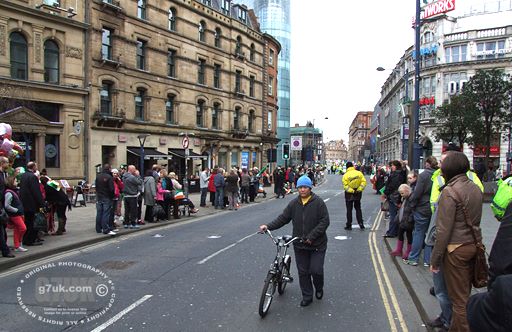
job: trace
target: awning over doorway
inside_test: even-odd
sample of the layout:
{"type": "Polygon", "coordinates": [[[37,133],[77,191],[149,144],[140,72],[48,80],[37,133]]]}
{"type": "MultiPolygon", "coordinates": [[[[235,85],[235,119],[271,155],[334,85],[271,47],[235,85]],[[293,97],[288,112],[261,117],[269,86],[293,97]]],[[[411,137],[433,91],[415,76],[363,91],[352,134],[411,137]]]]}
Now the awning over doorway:
{"type": "MultiPolygon", "coordinates": [[[[145,147],[144,150],[144,159],[147,160],[152,159],[159,160],[164,159],[168,159],[169,157],[168,155],[159,151],[154,148],[149,147],[145,147]]],[[[140,148],[130,147],[132,148],[127,148],[127,151],[138,157],[140,157],[140,148]]]]}
{"type": "MultiPolygon", "coordinates": [[[[169,155],[175,156],[179,158],[185,158],[185,151],[184,149],[170,148],[168,149],[169,155]]],[[[209,157],[207,156],[201,155],[196,153],[189,149],[189,154],[188,158],[195,159],[206,159],[209,157]]]]}

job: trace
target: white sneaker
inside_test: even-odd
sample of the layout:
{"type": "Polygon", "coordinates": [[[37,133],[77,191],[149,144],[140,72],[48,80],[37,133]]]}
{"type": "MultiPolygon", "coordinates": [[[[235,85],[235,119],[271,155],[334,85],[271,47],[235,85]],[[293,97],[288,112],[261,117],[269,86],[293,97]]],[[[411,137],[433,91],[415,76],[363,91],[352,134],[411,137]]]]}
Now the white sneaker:
{"type": "Polygon", "coordinates": [[[13,251],[18,252],[25,252],[29,250],[21,246],[20,246],[13,251]]]}
{"type": "Polygon", "coordinates": [[[105,235],[108,235],[113,236],[117,235],[115,232],[111,231],[105,235]]]}
{"type": "Polygon", "coordinates": [[[117,232],[115,233],[119,232],[119,229],[113,229],[112,232],[117,232]]]}

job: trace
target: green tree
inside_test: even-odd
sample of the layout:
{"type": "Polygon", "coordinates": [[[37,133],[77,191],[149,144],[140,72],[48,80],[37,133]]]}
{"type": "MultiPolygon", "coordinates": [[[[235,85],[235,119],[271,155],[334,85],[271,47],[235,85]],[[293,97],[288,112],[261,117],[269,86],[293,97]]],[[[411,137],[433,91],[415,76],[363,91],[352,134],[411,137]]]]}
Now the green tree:
{"type": "Polygon", "coordinates": [[[495,69],[489,70],[478,70],[476,74],[467,82],[462,92],[463,97],[468,101],[469,107],[478,112],[481,124],[471,127],[472,140],[475,145],[482,144],[485,148],[485,167],[487,168],[490,152],[491,140],[494,135],[499,134],[509,125],[512,118],[510,109],[510,94],[512,91],[512,84],[509,74],[505,74],[503,70],[495,69]]]}
{"type": "Polygon", "coordinates": [[[479,112],[472,106],[470,101],[465,94],[461,94],[451,98],[449,103],[446,103],[436,109],[433,113],[437,123],[437,126],[434,133],[436,140],[442,140],[450,142],[457,142],[462,149],[464,143],[470,144],[473,142],[471,132],[472,134],[472,128],[479,125],[479,112]]]}

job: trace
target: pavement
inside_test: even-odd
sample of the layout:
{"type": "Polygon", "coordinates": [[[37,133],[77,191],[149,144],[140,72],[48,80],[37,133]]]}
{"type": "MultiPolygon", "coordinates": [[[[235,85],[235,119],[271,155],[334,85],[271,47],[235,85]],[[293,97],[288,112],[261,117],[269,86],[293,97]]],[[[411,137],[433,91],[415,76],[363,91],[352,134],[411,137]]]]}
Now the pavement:
{"type": "MultiPolygon", "coordinates": [[[[430,294],[429,290],[433,285],[432,274],[428,267],[423,267],[423,252],[421,253],[418,266],[414,266],[408,265],[403,262],[401,257],[393,257],[389,255],[389,259],[392,260],[402,278],[405,285],[408,289],[412,299],[423,321],[426,322],[437,317],[440,312],[440,307],[436,298],[430,294]]],[[[484,203],[483,208],[481,224],[484,245],[489,254],[497,232],[499,225],[492,213],[489,203],[484,203]]],[[[397,238],[385,238],[385,242],[390,253],[396,246],[397,238]]],[[[472,292],[475,293],[485,291],[485,289],[473,289],[472,292]]],[[[385,225],[387,230],[388,220],[385,225]]]]}
{"type": "MultiPolygon", "coordinates": [[[[26,247],[29,251],[19,253],[12,251],[16,258],[0,258],[0,272],[24,263],[40,259],[74,249],[105,241],[112,240],[111,236],[96,233],[95,229],[96,207],[95,203],[86,203],[86,206],[76,207],[67,212],[68,220],[66,226],[66,233],[60,236],[54,235],[43,235],[44,240],[43,245],[26,247]]],[[[154,223],[142,225],[139,229],[125,229],[121,227],[115,238],[121,237],[136,232],[162,227],[168,225],[215,214],[224,212],[227,210],[217,210],[209,203],[209,193],[207,197],[207,207],[200,207],[200,193],[190,193],[189,198],[199,210],[197,213],[177,219],[171,219],[167,221],[161,221],[154,223]]],[[[241,209],[273,198],[275,198],[273,185],[269,187],[264,187],[266,194],[266,199],[261,193],[255,198],[255,202],[241,205],[241,209]]],[[[12,230],[8,230],[8,245],[13,246],[13,237],[12,230]]],[[[144,209],[141,214],[144,216],[144,209]]]]}

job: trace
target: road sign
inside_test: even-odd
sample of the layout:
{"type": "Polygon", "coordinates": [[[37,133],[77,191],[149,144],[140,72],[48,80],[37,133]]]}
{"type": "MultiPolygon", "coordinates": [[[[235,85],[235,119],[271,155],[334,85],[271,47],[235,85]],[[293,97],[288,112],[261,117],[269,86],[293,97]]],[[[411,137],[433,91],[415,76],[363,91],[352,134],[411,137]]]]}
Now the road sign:
{"type": "Polygon", "coordinates": [[[182,141],[182,145],[184,149],[188,149],[189,145],[189,139],[186,135],[185,137],[183,137],[182,141]]]}

